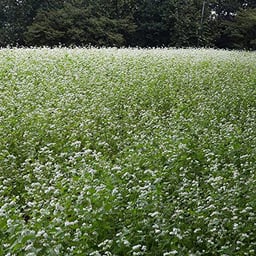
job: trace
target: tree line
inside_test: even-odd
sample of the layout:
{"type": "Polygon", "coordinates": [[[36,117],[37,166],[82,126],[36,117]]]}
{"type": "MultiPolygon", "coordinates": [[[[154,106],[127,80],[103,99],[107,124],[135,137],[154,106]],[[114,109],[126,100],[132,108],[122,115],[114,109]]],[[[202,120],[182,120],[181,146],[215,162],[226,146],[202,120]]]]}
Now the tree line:
{"type": "Polygon", "coordinates": [[[139,47],[159,47],[163,46],[174,47],[209,47],[256,50],[256,0],[250,0],[124,0],[9,0],[0,0],[0,47],[13,46],[85,46],[90,45],[94,46],[139,47]]]}

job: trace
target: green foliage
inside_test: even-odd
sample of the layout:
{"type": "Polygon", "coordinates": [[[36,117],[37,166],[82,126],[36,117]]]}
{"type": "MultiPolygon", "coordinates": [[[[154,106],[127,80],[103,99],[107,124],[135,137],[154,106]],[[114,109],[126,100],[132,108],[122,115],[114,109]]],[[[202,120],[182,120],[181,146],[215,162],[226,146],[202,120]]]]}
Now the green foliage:
{"type": "Polygon", "coordinates": [[[193,0],[178,1],[174,0],[163,0],[159,1],[149,0],[133,1],[113,0],[109,1],[103,0],[90,1],[78,0],[57,1],[47,0],[40,1],[34,0],[12,1],[2,0],[0,4],[0,46],[4,47],[8,45],[43,46],[53,46],[61,44],[67,46],[73,45],[115,46],[119,47],[126,46],[152,47],[159,46],[190,47],[212,47],[239,48],[254,49],[255,36],[252,28],[244,25],[244,22],[252,24],[253,15],[251,10],[256,7],[254,1],[246,0],[213,0],[209,1],[193,0]],[[240,18],[236,18],[235,24],[232,23],[235,16],[240,18]],[[243,35],[243,43],[238,42],[243,35]],[[247,16],[251,16],[250,20],[245,21],[247,16]],[[244,19],[243,23],[238,19],[244,19]],[[238,10],[243,7],[243,11],[238,10]]]}
{"type": "Polygon", "coordinates": [[[256,50],[256,9],[255,9],[250,8],[242,10],[242,8],[233,19],[229,21],[224,22],[223,25],[223,31],[222,36],[219,40],[220,45],[221,44],[225,47],[229,47],[235,49],[239,49],[256,50]]]}
{"type": "Polygon", "coordinates": [[[137,45],[145,47],[148,46],[157,46],[168,45],[170,40],[170,33],[169,28],[170,30],[171,21],[169,17],[170,8],[169,1],[155,1],[152,0],[148,1],[139,1],[136,3],[136,7],[134,11],[134,17],[137,27],[137,29],[133,36],[132,41],[132,45],[135,46],[137,45]]]}
{"type": "Polygon", "coordinates": [[[110,16],[103,16],[101,10],[89,4],[85,5],[83,1],[71,1],[64,3],[63,8],[57,9],[41,10],[37,15],[32,25],[28,27],[28,31],[25,33],[26,43],[28,45],[49,45],[51,46],[59,44],[66,45],[88,45],[90,44],[100,46],[104,45],[109,46],[113,45],[120,46],[125,44],[125,33],[127,34],[135,28],[128,18],[115,19],[110,16]]]}
{"type": "Polygon", "coordinates": [[[255,224],[256,220],[255,174],[256,162],[256,131],[255,126],[256,110],[256,69],[254,52],[219,51],[213,50],[179,50],[157,49],[148,50],[107,48],[102,49],[33,48],[29,49],[1,49],[0,55],[0,255],[117,255],[133,256],[204,255],[254,255],[256,246],[255,224]]]}
{"type": "MultiPolygon", "coordinates": [[[[24,34],[27,28],[33,21],[34,16],[35,16],[38,9],[45,1],[29,0],[18,1],[12,0],[0,0],[0,31],[1,29],[0,38],[0,46],[4,46],[9,45],[13,46],[18,45],[24,45],[24,34]]],[[[58,2],[57,0],[55,4],[58,2]]]]}
{"type": "MultiPolygon", "coordinates": [[[[188,0],[186,1],[176,1],[174,8],[173,16],[175,21],[174,20],[174,25],[171,43],[176,46],[179,47],[185,46],[186,47],[198,46],[198,44],[203,45],[203,39],[204,31],[202,31],[203,27],[200,27],[200,20],[205,17],[201,17],[201,13],[202,5],[201,0],[200,2],[192,0],[188,0]]],[[[204,16],[210,15],[207,9],[204,13],[204,16]]]]}

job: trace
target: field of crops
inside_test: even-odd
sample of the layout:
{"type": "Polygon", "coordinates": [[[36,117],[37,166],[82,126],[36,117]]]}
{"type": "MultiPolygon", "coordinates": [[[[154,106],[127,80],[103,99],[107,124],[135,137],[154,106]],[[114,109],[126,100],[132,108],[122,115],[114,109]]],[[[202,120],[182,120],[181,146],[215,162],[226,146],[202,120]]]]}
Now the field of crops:
{"type": "Polygon", "coordinates": [[[39,49],[0,49],[0,255],[24,255],[28,256],[45,255],[131,256],[210,255],[256,255],[256,53],[199,49],[90,49],[43,48],[39,49]]]}

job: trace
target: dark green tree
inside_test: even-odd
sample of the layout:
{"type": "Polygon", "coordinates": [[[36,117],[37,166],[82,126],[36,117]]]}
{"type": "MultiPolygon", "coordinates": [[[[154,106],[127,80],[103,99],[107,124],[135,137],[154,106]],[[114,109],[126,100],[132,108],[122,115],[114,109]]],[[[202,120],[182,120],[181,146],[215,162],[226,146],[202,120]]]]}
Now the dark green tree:
{"type": "Polygon", "coordinates": [[[60,44],[68,46],[73,45],[89,45],[87,44],[98,46],[121,46],[126,44],[126,38],[125,36],[135,29],[135,27],[131,18],[119,16],[114,10],[113,6],[108,6],[104,8],[96,0],[93,4],[85,1],[74,0],[72,1],[66,1],[61,8],[50,8],[48,9],[44,8],[39,11],[35,18],[33,23],[29,26],[27,31],[25,34],[25,41],[27,45],[47,45],[52,46],[60,44]]]}
{"type": "Polygon", "coordinates": [[[175,20],[174,24],[172,40],[172,44],[177,47],[190,47],[201,46],[205,45],[206,41],[207,23],[207,16],[209,16],[209,11],[208,6],[205,1],[191,0],[185,0],[181,1],[175,1],[175,6],[173,13],[175,20]]]}
{"type": "MultiPolygon", "coordinates": [[[[40,1],[36,0],[19,0],[21,1],[13,0],[0,0],[0,46],[13,45],[24,45],[24,33],[27,29],[27,27],[32,23],[35,16],[38,10],[43,7],[47,7],[50,3],[50,1],[46,1],[44,0],[40,1]]],[[[54,3],[55,7],[64,1],[52,1],[52,5],[54,3]]]]}
{"type": "MultiPolygon", "coordinates": [[[[129,46],[131,45],[132,37],[135,32],[137,28],[137,26],[135,23],[134,14],[136,7],[136,0],[99,0],[96,8],[100,14],[100,16],[106,17],[111,20],[117,22],[116,27],[117,30],[119,34],[121,34],[124,40],[122,46],[129,46]]],[[[94,5],[96,2],[98,1],[94,1],[94,5]]]]}
{"type": "Polygon", "coordinates": [[[227,20],[232,19],[234,15],[243,4],[244,2],[244,0],[215,0],[211,1],[211,6],[212,10],[214,10],[218,16],[218,19],[227,20]]]}
{"type": "Polygon", "coordinates": [[[0,3],[0,45],[2,46],[11,45],[22,44],[22,35],[25,29],[27,21],[27,13],[30,11],[25,9],[23,3],[24,2],[20,2],[13,0],[2,0],[0,3]]]}
{"type": "Polygon", "coordinates": [[[170,34],[170,25],[171,21],[169,18],[169,1],[163,0],[164,1],[144,0],[139,0],[134,5],[134,18],[136,23],[137,29],[133,36],[130,43],[134,46],[140,46],[144,47],[149,46],[160,46],[169,44],[170,34]]]}
{"type": "Polygon", "coordinates": [[[224,21],[219,29],[222,29],[222,32],[216,43],[217,46],[222,48],[241,49],[252,50],[256,50],[256,8],[247,8],[245,9],[240,9],[236,14],[233,19],[224,21]]]}
{"type": "Polygon", "coordinates": [[[256,0],[93,0],[18,0],[0,0],[0,46],[13,45],[35,45],[40,46],[45,45],[52,46],[61,44],[66,46],[73,45],[118,46],[139,46],[143,47],[166,46],[182,47],[209,46],[228,48],[236,48],[254,49],[254,20],[256,4],[256,0]]]}
{"type": "Polygon", "coordinates": [[[211,21],[212,32],[214,36],[213,42],[215,46],[219,48],[242,49],[254,49],[253,43],[254,39],[255,13],[256,2],[253,0],[219,0],[215,1],[212,1],[211,10],[215,12],[214,20],[211,21]]]}

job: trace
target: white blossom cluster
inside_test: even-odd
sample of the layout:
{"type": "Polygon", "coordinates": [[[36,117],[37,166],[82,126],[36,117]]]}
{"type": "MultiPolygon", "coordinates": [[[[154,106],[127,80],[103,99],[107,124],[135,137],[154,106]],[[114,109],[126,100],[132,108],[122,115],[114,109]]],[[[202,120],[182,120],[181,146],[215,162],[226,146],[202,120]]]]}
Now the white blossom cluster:
{"type": "Polygon", "coordinates": [[[32,49],[0,49],[0,255],[25,255],[29,256],[46,255],[134,256],[205,255],[256,255],[256,107],[256,54],[252,52],[225,51],[208,49],[156,49],[76,48],[32,49]]]}

